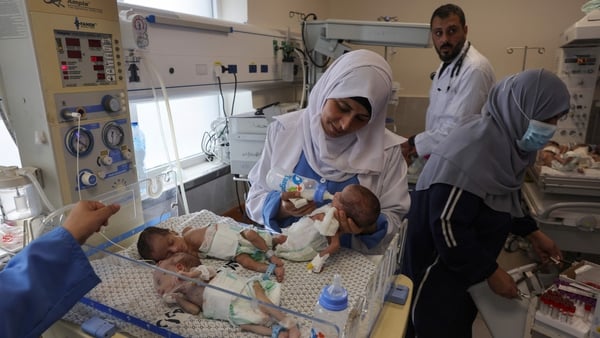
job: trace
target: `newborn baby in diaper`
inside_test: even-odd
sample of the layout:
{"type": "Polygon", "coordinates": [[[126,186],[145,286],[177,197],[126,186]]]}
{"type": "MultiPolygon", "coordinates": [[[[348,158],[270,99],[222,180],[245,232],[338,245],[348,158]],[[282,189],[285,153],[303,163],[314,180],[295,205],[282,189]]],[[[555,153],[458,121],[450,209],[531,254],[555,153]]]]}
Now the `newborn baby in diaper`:
{"type": "Polygon", "coordinates": [[[361,234],[370,234],[376,230],[376,222],[380,212],[380,204],[378,198],[366,187],[356,184],[352,184],[345,187],[342,191],[335,194],[332,202],[317,209],[310,214],[303,217],[289,227],[283,229],[283,235],[276,236],[278,244],[274,247],[277,256],[293,261],[311,261],[308,268],[314,272],[321,272],[324,264],[328,257],[340,249],[340,236],[343,232],[339,227],[339,223],[335,216],[336,209],[342,210],[362,229],[361,234]]]}
{"type": "Polygon", "coordinates": [[[186,252],[193,255],[198,255],[227,260],[234,260],[247,269],[259,272],[264,272],[268,275],[274,274],[278,282],[283,281],[284,273],[283,261],[275,255],[272,249],[273,244],[278,242],[279,238],[274,238],[269,231],[239,224],[219,223],[213,223],[200,227],[188,227],[184,228],[181,235],[169,229],[151,226],[141,231],[137,244],[138,252],[142,258],[157,262],[166,258],[177,252],[186,252]]]}
{"type": "Polygon", "coordinates": [[[299,329],[294,321],[283,312],[272,307],[257,303],[253,304],[249,300],[236,296],[240,294],[257,299],[267,304],[279,304],[280,299],[281,285],[277,282],[260,278],[243,278],[228,268],[217,272],[214,268],[202,265],[198,257],[184,252],[179,252],[166,259],[159,261],[157,267],[174,272],[181,276],[203,282],[199,283],[156,269],[153,273],[154,286],[159,295],[168,303],[177,304],[185,311],[192,314],[199,314],[201,311],[205,318],[223,320],[248,331],[267,336],[278,337],[300,337],[299,329]],[[206,284],[230,291],[234,294],[227,293],[210,287],[205,287],[206,284]]]}

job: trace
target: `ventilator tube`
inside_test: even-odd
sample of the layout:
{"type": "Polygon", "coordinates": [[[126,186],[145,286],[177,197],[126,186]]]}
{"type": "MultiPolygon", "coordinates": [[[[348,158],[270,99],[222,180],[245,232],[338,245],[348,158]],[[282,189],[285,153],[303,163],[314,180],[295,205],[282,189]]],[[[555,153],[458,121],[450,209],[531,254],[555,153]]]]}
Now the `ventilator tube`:
{"type": "Polygon", "coordinates": [[[326,190],[326,185],[315,180],[291,173],[288,173],[279,168],[275,167],[270,170],[267,175],[266,179],[268,187],[271,189],[283,192],[290,192],[299,191],[302,197],[308,200],[312,200],[321,203],[325,200],[333,200],[333,195],[326,190]]]}
{"type": "Polygon", "coordinates": [[[342,285],[340,274],[335,274],[332,285],[326,285],[322,290],[314,310],[314,317],[335,324],[339,330],[339,334],[335,327],[314,321],[311,332],[311,337],[325,338],[336,337],[345,337],[345,328],[348,317],[349,310],[348,305],[348,294],[346,289],[342,285]]]}

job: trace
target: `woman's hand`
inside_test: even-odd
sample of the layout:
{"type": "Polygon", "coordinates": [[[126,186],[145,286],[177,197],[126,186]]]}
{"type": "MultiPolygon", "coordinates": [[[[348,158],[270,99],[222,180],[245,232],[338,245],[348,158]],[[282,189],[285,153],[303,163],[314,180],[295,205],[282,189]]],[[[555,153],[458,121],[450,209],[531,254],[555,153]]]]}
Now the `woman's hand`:
{"type": "Polygon", "coordinates": [[[308,214],[316,209],[316,203],[313,201],[307,201],[307,204],[299,207],[296,207],[292,200],[295,199],[301,199],[301,192],[281,192],[281,201],[279,210],[278,214],[278,218],[281,219],[293,216],[294,217],[300,217],[308,214]]]}
{"type": "Polygon", "coordinates": [[[342,210],[338,209],[336,209],[336,214],[335,214],[337,221],[338,219],[340,229],[342,233],[360,234],[362,231],[361,229],[351,218],[347,217],[346,213],[342,210]]]}
{"type": "Polygon", "coordinates": [[[514,298],[518,297],[518,289],[516,284],[513,278],[505,271],[499,267],[498,267],[490,277],[488,277],[487,282],[492,291],[497,294],[503,297],[510,298],[514,298]]]}
{"type": "Polygon", "coordinates": [[[538,255],[543,263],[547,262],[551,257],[557,260],[562,260],[563,256],[560,250],[557,246],[554,241],[541,231],[537,230],[527,236],[531,243],[535,251],[538,255]]]}
{"type": "Polygon", "coordinates": [[[100,202],[94,201],[79,201],[70,212],[63,224],[63,227],[70,232],[77,241],[82,244],[95,232],[99,231],[101,227],[106,225],[110,216],[111,216],[120,210],[120,206],[115,204],[106,206],[100,202]]]}

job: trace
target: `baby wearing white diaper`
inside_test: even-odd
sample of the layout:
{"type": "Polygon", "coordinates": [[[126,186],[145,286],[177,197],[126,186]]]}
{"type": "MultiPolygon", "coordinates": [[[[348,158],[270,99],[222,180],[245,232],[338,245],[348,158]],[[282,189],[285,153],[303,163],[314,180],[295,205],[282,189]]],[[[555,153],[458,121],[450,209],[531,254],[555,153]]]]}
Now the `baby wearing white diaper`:
{"type": "Polygon", "coordinates": [[[153,280],[156,291],[167,303],[177,303],[185,312],[198,315],[201,311],[205,318],[227,321],[233,325],[245,330],[267,336],[284,337],[299,337],[300,333],[296,323],[283,312],[273,307],[261,304],[256,304],[238,295],[254,298],[271,305],[279,305],[281,294],[281,284],[269,279],[265,280],[259,277],[249,279],[241,277],[231,270],[225,269],[217,272],[214,268],[202,265],[198,257],[184,252],[180,252],[158,262],[157,266],[162,269],[175,272],[179,275],[167,273],[158,269],[153,272],[153,280]],[[181,277],[202,281],[198,283],[181,277]],[[205,287],[206,283],[217,288],[205,287]],[[231,293],[224,292],[218,289],[231,291],[231,293]]]}
{"type": "Polygon", "coordinates": [[[317,273],[321,271],[325,262],[330,255],[338,251],[340,247],[340,235],[345,233],[339,226],[336,210],[343,210],[361,230],[361,234],[373,233],[376,228],[376,222],[380,212],[380,204],[376,196],[367,188],[357,184],[352,184],[345,187],[342,191],[335,194],[331,203],[314,210],[311,214],[304,216],[290,226],[283,229],[283,235],[275,236],[276,241],[280,243],[275,246],[275,255],[293,261],[311,261],[308,268],[317,273]]]}

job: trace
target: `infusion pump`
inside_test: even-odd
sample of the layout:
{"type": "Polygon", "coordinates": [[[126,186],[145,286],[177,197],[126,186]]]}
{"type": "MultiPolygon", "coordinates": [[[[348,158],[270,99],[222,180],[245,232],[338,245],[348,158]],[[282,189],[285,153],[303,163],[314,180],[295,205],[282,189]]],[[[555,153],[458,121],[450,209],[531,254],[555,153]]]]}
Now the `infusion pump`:
{"type": "Polygon", "coordinates": [[[43,176],[45,193],[56,207],[102,194],[116,188],[137,182],[126,84],[124,75],[126,67],[122,47],[117,5],[115,1],[94,0],[78,1],[52,1],[26,0],[13,1],[3,5],[3,28],[0,32],[0,79],[6,91],[4,100],[15,135],[23,166],[41,168],[43,176]]]}

